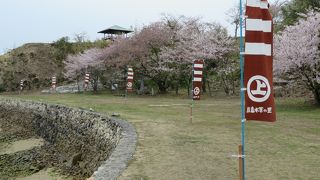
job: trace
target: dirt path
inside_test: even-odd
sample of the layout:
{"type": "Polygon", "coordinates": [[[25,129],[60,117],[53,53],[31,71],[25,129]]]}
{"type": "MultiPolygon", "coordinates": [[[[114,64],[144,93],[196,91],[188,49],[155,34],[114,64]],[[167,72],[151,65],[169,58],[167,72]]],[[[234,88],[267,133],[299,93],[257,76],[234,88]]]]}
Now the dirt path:
{"type": "Polygon", "coordinates": [[[31,175],[26,177],[16,178],[16,180],[68,180],[68,178],[60,176],[57,174],[53,172],[52,173],[52,169],[45,169],[47,170],[42,170],[37,173],[31,175]]]}
{"type": "Polygon", "coordinates": [[[6,120],[0,119],[0,179],[9,179],[16,178],[20,180],[57,180],[68,179],[56,173],[51,168],[47,169],[43,163],[44,162],[37,163],[42,160],[42,154],[41,156],[42,149],[45,144],[44,140],[33,133],[24,128],[25,127],[16,126],[7,122],[6,120]]]}
{"type": "Polygon", "coordinates": [[[0,155],[5,154],[12,154],[20,151],[29,150],[35,147],[39,147],[43,145],[44,144],[44,140],[41,138],[29,138],[31,139],[21,140],[15,141],[9,144],[6,144],[4,148],[0,151],[0,155]]]}
{"type": "MultiPolygon", "coordinates": [[[[2,148],[0,150],[0,155],[11,154],[17,153],[18,152],[31,150],[31,149],[42,146],[44,144],[44,140],[41,138],[29,138],[29,139],[13,141],[13,142],[2,144],[2,148]]],[[[66,179],[53,172],[52,169],[45,169],[31,175],[23,177],[18,177],[17,180],[62,180],[66,179]]],[[[2,130],[0,128],[0,134],[2,130]]]]}

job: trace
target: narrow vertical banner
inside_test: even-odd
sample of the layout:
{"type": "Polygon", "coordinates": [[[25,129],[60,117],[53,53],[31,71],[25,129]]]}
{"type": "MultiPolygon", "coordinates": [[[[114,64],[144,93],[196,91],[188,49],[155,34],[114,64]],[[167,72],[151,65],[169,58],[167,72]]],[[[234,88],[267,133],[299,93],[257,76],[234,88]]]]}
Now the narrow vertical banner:
{"type": "Polygon", "coordinates": [[[85,92],[88,88],[90,78],[90,74],[88,73],[85,74],[84,86],[84,90],[85,92]]]}
{"type": "Polygon", "coordinates": [[[250,120],[274,122],[276,119],[275,106],[273,94],[273,26],[272,17],[269,11],[269,5],[267,0],[247,0],[246,9],[246,20],[245,43],[244,79],[244,84],[246,89],[245,100],[245,116],[246,120],[250,120]]]}
{"type": "Polygon", "coordinates": [[[202,81],[203,73],[204,61],[202,60],[195,60],[193,63],[193,77],[192,82],[193,88],[192,93],[193,91],[193,95],[192,99],[195,100],[200,100],[200,96],[202,87],[202,81]]]}
{"type": "Polygon", "coordinates": [[[52,78],[52,90],[55,91],[56,89],[56,85],[57,83],[56,78],[54,75],[52,78]]]}
{"type": "Polygon", "coordinates": [[[133,90],[133,83],[134,75],[133,68],[129,67],[128,66],[127,75],[127,81],[126,88],[127,92],[132,92],[133,90]]]}

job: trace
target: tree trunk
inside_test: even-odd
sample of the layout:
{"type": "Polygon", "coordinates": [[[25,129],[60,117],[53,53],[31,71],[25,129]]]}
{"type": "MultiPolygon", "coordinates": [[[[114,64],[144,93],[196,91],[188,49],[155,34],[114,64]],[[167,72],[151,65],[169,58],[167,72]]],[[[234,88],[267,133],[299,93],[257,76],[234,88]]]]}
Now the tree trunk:
{"type": "Polygon", "coordinates": [[[212,98],[212,91],[210,86],[210,82],[208,80],[207,83],[208,88],[209,92],[209,94],[212,98]]]}
{"type": "Polygon", "coordinates": [[[144,94],[144,80],[142,79],[141,78],[140,83],[139,94],[142,95],[140,94],[144,94]]]}
{"type": "Polygon", "coordinates": [[[159,93],[162,94],[166,94],[167,92],[167,88],[165,84],[165,82],[161,81],[157,83],[159,89],[159,93]]]}
{"type": "Polygon", "coordinates": [[[159,89],[159,93],[162,94],[166,94],[167,92],[167,88],[166,88],[162,86],[160,86],[159,89]]]}
{"type": "Polygon", "coordinates": [[[234,36],[236,39],[238,32],[238,24],[236,24],[235,28],[235,32],[234,36]]]}
{"type": "MultiPolygon", "coordinates": [[[[31,90],[31,83],[27,83],[28,87],[28,90],[31,90]]],[[[30,82],[31,82],[31,81],[30,80],[30,82]]]]}
{"type": "Polygon", "coordinates": [[[97,83],[98,85],[97,81],[94,81],[93,86],[93,91],[96,92],[97,92],[98,88],[96,87],[98,86],[97,83]]]}
{"type": "Polygon", "coordinates": [[[204,75],[202,81],[203,81],[202,84],[202,93],[206,93],[207,92],[206,87],[207,79],[204,75]]]}
{"type": "Polygon", "coordinates": [[[80,90],[79,79],[76,79],[76,81],[78,92],[79,94],[80,90]]]}
{"type": "Polygon", "coordinates": [[[232,93],[234,96],[236,92],[235,91],[235,80],[232,80],[232,93]]]}
{"type": "Polygon", "coordinates": [[[300,69],[302,70],[301,72],[303,76],[307,79],[306,84],[308,86],[309,90],[311,90],[313,92],[315,100],[316,100],[317,105],[320,105],[320,84],[315,81],[312,81],[309,76],[310,75],[306,74],[303,70],[304,70],[304,68],[300,69]]]}
{"type": "Polygon", "coordinates": [[[98,77],[94,77],[92,83],[93,92],[97,92],[98,90],[98,86],[99,78],[98,77]]]}
{"type": "Polygon", "coordinates": [[[175,90],[176,95],[178,95],[179,91],[179,85],[177,84],[176,83],[175,90]]]}
{"type": "MultiPolygon", "coordinates": [[[[313,93],[316,101],[317,105],[320,105],[320,88],[316,89],[315,89],[313,93]]],[[[319,86],[320,86],[320,85],[319,84],[319,86]]]]}
{"type": "Polygon", "coordinates": [[[155,95],[153,86],[151,89],[151,95],[154,96],[155,95]]]}
{"type": "Polygon", "coordinates": [[[231,95],[230,94],[230,90],[226,81],[223,77],[222,80],[222,82],[224,90],[227,96],[231,95]]]}

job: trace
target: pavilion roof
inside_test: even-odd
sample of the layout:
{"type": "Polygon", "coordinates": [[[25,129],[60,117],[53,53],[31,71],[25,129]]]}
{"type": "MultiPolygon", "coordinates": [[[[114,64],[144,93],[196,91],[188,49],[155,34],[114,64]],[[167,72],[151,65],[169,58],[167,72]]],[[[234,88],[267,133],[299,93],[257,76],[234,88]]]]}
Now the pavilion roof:
{"type": "Polygon", "coordinates": [[[98,33],[109,34],[123,34],[123,33],[125,34],[133,32],[134,31],[118,26],[119,25],[115,25],[110,27],[109,28],[98,32],[98,33]]]}

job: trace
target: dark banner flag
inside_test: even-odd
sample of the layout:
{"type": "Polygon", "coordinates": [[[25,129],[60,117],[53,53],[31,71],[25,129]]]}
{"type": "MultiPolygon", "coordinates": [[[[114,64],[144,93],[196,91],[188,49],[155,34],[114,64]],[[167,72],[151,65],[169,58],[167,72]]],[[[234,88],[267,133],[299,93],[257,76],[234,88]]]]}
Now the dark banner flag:
{"type": "Polygon", "coordinates": [[[192,79],[193,87],[193,100],[200,100],[200,96],[202,85],[203,68],[204,64],[203,60],[195,60],[193,63],[193,81],[192,79]]]}
{"type": "Polygon", "coordinates": [[[267,121],[272,122],[276,121],[275,107],[273,93],[273,27],[272,17],[269,11],[269,5],[267,0],[247,0],[246,9],[246,21],[245,44],[244,78],[244,83],[246,88],[245,105],[245,116],[247,120],[267,121]]]}
{"type": "Polygon", "coordinates": [[[129,67],[127,71],[127,84],[126,89],[127,87],[127,92],[132,92],[133,90],[133,78],[134,74],[133,72],[133,68],[129,67]]]}

